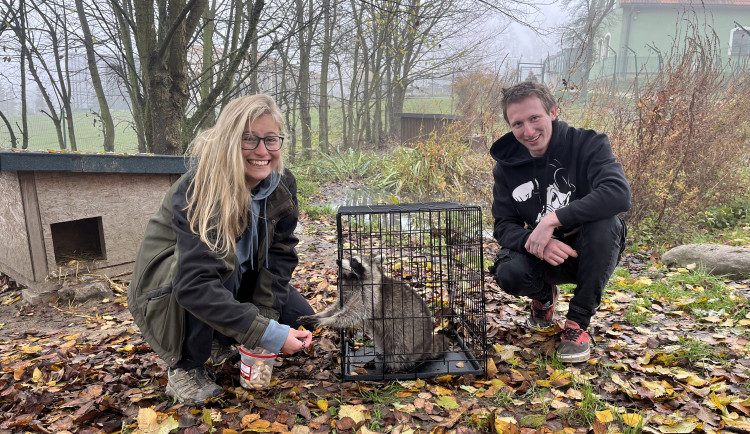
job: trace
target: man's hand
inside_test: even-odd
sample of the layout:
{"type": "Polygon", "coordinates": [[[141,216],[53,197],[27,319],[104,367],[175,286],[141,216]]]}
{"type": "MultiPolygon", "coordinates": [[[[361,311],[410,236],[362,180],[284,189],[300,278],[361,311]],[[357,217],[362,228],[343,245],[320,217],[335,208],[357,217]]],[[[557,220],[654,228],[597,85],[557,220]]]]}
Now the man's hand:
{"type": "Polygon", "coordinates": [[[550,264],[556,266],[561,264],[570,257],[578,257],[577,252],[570,246],[556,239],[551,239],[545,248],[541,258],[550,264]]]}
{"type": "Polygon", "coordinates": [[[308,346],[309,346],[312,340],[312,333],[308,330],[303,331],[290,328],[290,331],[284,344],[281,349],[281,352],[286,355],[290,355],[302,350],[308,346]]]}
{"type": "Polygon", "coordinates": [[[533,255],[541,259],[545,259],[544,257],[545,249],[550,242],[555,228],[561,225],[554,212],[544,216],[533,230],[525,245],[526,250],[533,255]]]}

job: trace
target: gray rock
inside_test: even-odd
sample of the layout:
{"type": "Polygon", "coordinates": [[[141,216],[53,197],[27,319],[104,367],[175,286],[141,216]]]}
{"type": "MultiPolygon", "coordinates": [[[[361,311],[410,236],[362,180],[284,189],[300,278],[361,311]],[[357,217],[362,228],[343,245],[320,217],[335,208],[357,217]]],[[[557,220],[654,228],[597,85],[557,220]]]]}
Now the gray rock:
{"type": "Polygon", "coordinates": [[[98,299],[113,298],[113,293],[108,283],[108,282],[100,280],[82,284],[66,286],[62,288],[57,292],[60,299],[80,303],[93,299],[98,299]]]}
{"type": "Polygon", "coordinates": [[[683,267],[694,263],[705,268],[710,273],[716,275],[726,275],[730,278],[735,279],[746,279],[750,278],[750,248],[729,246],[718,244],[689,244],[676,247],[668,251],[663,255],[662,260],[666,265],[675,265],[683,267]]]}

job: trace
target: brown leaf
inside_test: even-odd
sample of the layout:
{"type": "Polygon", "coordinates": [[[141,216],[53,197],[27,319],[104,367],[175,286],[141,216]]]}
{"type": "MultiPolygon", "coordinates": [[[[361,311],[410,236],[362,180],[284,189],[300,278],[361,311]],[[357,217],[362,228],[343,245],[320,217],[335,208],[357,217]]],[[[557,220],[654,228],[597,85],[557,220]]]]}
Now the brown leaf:
{"type": "Polygon", "coordinates": [[[95,408],[92,408],[96,402],[92,400],[83,405],[83,406],[73,413],[72,417],[74,422],[79,424],[95,417],[101,413],[95,408]]]}
{"type": "Polygon", "coordinates": [[[103,387],[97,384],[89,386],[83,391],[79,394],[79,398],[89,399],[93,399],[97,398],[102,395],[103,387]]]}
{"type": "Polygon", "coordinates": [[[337,430],[349,430],[358,424],[352,418],[347,416],[340,419],[336,422],[336,426],[337,430]]]}
{"type": "Polygon", "coordinates": [[[312,418],[312,414],[310,410],[304,402],[301,402],[298,406],[298,411],[299,415],[300,415],[306,419],[309,420],[312,418]]]}

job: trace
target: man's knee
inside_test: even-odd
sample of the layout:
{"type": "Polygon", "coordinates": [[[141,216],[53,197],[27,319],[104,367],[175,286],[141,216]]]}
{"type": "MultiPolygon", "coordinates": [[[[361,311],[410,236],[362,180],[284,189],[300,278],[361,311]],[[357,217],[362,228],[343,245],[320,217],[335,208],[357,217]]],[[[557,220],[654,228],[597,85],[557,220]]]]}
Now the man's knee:
{"type": "Polygon", "coordinates": [[[585,246],[600,254],[608,250],[615,250],[620,254],[624,248],[625,238],[627,233],[627,229],[624,221],[619,215],[608,218],[586,223],[581,226],[581,235],[585,242],[585,246]]]}
{"type": "Polygon", "coordinates": [[[536,280],[535,274],[541,275],[541,271],[535,273],[535,269],[528,259],[524,258],[522,253],[513,252],[508,249],[502,249],[495,258],[493,274],[496,281],[503,291],[512,295],[525,295],[533,287],[536,280]]]}

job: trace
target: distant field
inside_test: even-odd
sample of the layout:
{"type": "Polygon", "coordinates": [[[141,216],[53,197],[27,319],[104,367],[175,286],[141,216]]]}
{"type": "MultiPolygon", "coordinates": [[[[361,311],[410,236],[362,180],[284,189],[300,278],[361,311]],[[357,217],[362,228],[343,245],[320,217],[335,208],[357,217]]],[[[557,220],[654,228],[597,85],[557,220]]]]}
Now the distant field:
{"type": "MultiPolygon", "coordinates": [[[[95,152],[103,152],[103,135],[99,119],[90,112],[74,113],[75,136],[78,151],[95,152]]],[[[46,115],[40,114],[28,116],[29,134],[29,150],[61,150],[53,122],[46,115]]],[[[115,111],[111,113],[115,121],[115,152],[122,153],[138,153],[137,138],[132,126],[132,117],[130,111],[115,111]]],[[[452,114],[450,96],[406,99],[404,112],[452,114]]],[[[340,136],[342,119],[340,107],[332,107],[330,112],[331,134],[333,142],[340,136]]],[[[10,136],[4,123],[0,123],[0,149],[6,149],[11,148],[10,136]]],[[[317,130],[318,114],[316,109],[312,112],[313,133],[316,137],[317,130]]],[[[20,117],[8,117],[12,125],[20,124],[20,117]]],[[[71,148],[70,139],[66,132],[66,150],[71,148]]],[[[20,144],[21,138],[16,127],[15,131],[20,144]]]]}
{"type": "MultiPolygon", "coordinates": [[[[99,152],[103,151],[103,135],[99,119],[90,113],[80,112],[82,113],[74,113],[75,134],[78,151],[99,152]]],[[[54,123],[45,115],[41,114],[28,116],[29,134],[29,149],[36,150],[43,150],[50,149],[57,150],[61,149],[55,129],[54,123]]],[[[129,111],[116,111],[112,113],[115,124],[115,152],[134,153],[138,152],[136,132],[131,128],[132,117],[129,111]]],[[[10,136],[4,124],[0,122],[0,148],[11,148],[10,136]]],[[[20,125],[21,117],[8,117],[12,125],[20,125]]],[[[66,133],[67,144],[65,149],[70,149],[70,139],[66,133]]],[[[16,128],[15,132],[20,145],[21,138],[16,128]]]]}

